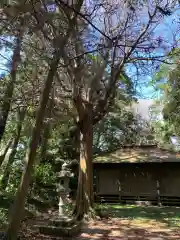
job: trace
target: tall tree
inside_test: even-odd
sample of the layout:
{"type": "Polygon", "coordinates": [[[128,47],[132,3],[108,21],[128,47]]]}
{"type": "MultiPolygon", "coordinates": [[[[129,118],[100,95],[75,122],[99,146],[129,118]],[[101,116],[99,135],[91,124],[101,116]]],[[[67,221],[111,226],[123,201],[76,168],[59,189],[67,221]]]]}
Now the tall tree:
{"type": "MultiPolygon", "coordinates": [[[[18,232],[20,227],[20,225],[24,210],[25,200],[27,195],[33,168],[34,164],[41,131],[45,114],[46,108],[49,98],[50,93],[52,88],[53,81],[57,71],[60,59],[63,55],[64,47],[65,47],[72,32],[74,28],[77,16],[74,12],[70,12],[60,6],[59,9],[63,11],[67,14],[67,20],[65,28],[63,30],[63,35],[60,34],[60,32],[54,32],[53,37],[53,41],[51,42],[51,46],[53,50],[51,55],[51,59],[49,61],[49,69],[47,77],[44,84],[44,88],[42,92],[40,101],[39,108],[36,114],[35,125],[33,128],[32,136],[30,142],[26,157],[26,168],[23,173],[22,180],[17,192],[16,197],[12,211],[11,217],[7,231],[7,238],[12,240],[17,239],[18,232]]],[[[79,13],[82,6],[82,1],[76,2],[75,10],[79,13]]],[[[37,20],[37,27],[39,27],[39,23],[37,20]]],[[[36,7],[32,4],[33,9],[36,7]]],[[[43,32],[43,28],[39,29],[43,32]]],[[[42,25],[45,26],[45,21],[42,25]]],[[[44,13],[48,14],[47,11],[44,13]]],[[[36,10],[35,13],[36,16],[36,10]]],[[[62,21],[59,22],[62,23],[62,21]]]]}
{"type": "Polygon", "coordinates": [[[180,76],[180,67],[179,62],[180,50],[177,48],[170,52],[168,57],[167,58],[168,64],[163,63],[160,67],[160,69],[155,75],[152,83],[154,84],[157,90],[161,92],[161,96],[159,100],[159,105],[161,105],[163,118],[164,118],[164,129],[166,129],[167,130],[165,135],[169,138],[171,134],[172,135],[179,135],[180,133],[179,123],[180,123],[179,119],[179,115],[180,99],[179,95],[180,93],[180,86],[179,82],[180,76]]]}
{"type": "Polygon", "coordinates": [[[4,171],[3,176],[1,180],[1,184],[0,184],[2,189],[5,190],[7,186],[11,169],[12,165],[14,161],[14,158],[16,154],[19,141],[22,127],[26,112],[26,110],[25,108],[21,108],[20,110],[19,108],[17,123],[17,127],[16,131],[12,144],[11,148],[12,148],[11,152],[8,157],[8,161],[4,171]]]}
{"type": "MultiPolygon", "coordinates": [[[[75,120],[79,129],[80,143],[80,151],[79,174],[78,187],[75,211],[76,217],[80,219],[89,212],[93,205],[92,151],[93,137],[93,126],[101,120],[107,114],[114,100],[117,88],[121,88],[121,94],[122,98],[126,96],[126,87],[127,83],[124,83],[121,77],[127,64],[133,63],[138,69],[138,64],[142,63],[142,67],[144,62],[149,60],[154,62],[163,60],[162,56],[155,56],[155,51],[160,47],[159,40],[152,37],[154,32],[155,22],[157,23],[160,16],[164,15],[161,10],[165,8],[164,3],[157,3],[149,8],[147,2],[134,1],[130,6],[128,2],[119,2],[116,4],[109,4],[109,1],[103,1],[102,5],[93,4],[87,8],[87,12],[88,19],[83,13],[78,13],[83,22],[77,22],[70,43],[64,51],[63,58],[63,63],[65,67],[58,72],[59,76],[59,82],[61,82],[61,89],[63,89],[67,98],[71,99],[77,111],[75,120]],[[102,22],[97,17],[97,8],[101,12],[102,22]],[[142,18],[145,11],[147,14],[147,19],[142,18]],[[99,28],[95,25],[97,20],[99,28]],[[95,19],[93,22],[90,18],[95,19]],[[65,83],[62,79],[66,79],[65,83]]],[[[66,4],[67,8],[72,9],[72,7],[66,4]]]]}
{"type": "MultiPolygon", "coordinates": [[[[56,5],[56,10],[50,12],[48,5],[55,2],[52,0],[39,1],[35,5],[33,1],[26,2],[20,1],[8,8],[2,9],[11,20],[20,16],[28,18],[27,25],[27,33],[24,42],[23,55],[23,62],[30,65],[29,70],[24,71],[24,75],[29,74],[24,80],[33,85],[35,82],[30,80],[33,75],[28,72],[33,72],[34,66],[33,62],[40,63],[41,74],[36,70],[34,74],[33,80],[40,80],[41,84],[37,84],[39,92],[34,86],[34,91],[38,96],[35,97],[36,107],[32,111],[32,117],[35,124],[32,127],[32,135],[26,159],[27,164],[23,174],[20,186],[17,193],[12,215],[8,229],[8,239],[16,239],[23,211],[25,199],[26,198],[40,137],[47,105],[53,81],[55,82],[55,97],[54,102],[68,114],[74,117],[74,121],[78,130],[78,139],[80,139],[80,162],[78,188],[75,212],[77,218],[81,218],[88,213],[93,205],[92,170],[92,164],[93,126],[103,119],[105,115],[109,112],[113,104],[118,88],[121,101],[126,102],[130,81],[123,78],[124,70],[128,64],[133,64],[138,68],[144,66],[145,61],[161,61],[163,57],[157,55],[157,49],[161,47],[162,40],[157,39],[153,37],[155,27],[161,17],[166,15],[164,9],[171,6],[167,5],[163,2],[159,4],[159,1],[150,6],[145,2],[134,1],[131,3],[126,1],[110,4],[109,1],[93,1],[92,5],[88,5],[86,1],[81,0],[70,3],[60,0],[55,1],[56,5]],[[103,21],[98,18],[100,10],[103,21]],[[31,55],[31,61],[27,58],[31,55]],[[41,99],[39,106],[39,95],[41,99]],[[143,17],[146,12],[147,17],[143,17]]],[[[28,95],[26,91],[24,96],[28,95]]]]}
{"type": "MultiPolygon", "coordinates": [[[[12,98],[16,81],[16,76],[18,68],[20,61],[20,54],[23,37],[25,28],[23,19],[21,17],[18,22],[17,20],[16,26],[14,26],[16,30],[16,33],[13,34],[15,38],[14,48],[13,52],[12,61],[10,65],[10,77],[9,79],[4,93],[3,100],[0,107],[0,142],[2,138],[5,130],[6,122],[7,124],[8,115],[10,110],[12,98]]],[[[8,80],[3,79],[6,81],[8,80]]]]}

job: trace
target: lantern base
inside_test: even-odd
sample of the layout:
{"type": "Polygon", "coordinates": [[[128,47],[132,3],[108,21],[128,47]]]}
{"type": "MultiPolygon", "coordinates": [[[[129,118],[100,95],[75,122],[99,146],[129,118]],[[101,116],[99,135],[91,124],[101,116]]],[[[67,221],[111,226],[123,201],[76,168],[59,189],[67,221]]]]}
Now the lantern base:
{"type": "Polygon", "coordinates": [[[39,228],[40,233],[45,235],[54,236],[59,236],[70,237],[74,236],[79,233],[81,228],[82,223],[83,222],[79,221],[78,222],[73,219],[68,218],[64,217],[61,219],[51,221],[50,220],[46,226],[38,226],[39,228]]]}

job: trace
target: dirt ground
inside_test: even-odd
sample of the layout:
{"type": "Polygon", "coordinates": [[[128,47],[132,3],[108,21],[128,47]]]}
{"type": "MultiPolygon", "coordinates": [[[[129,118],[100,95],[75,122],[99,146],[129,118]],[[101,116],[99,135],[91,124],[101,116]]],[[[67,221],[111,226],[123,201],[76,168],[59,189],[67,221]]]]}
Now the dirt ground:
{"type": "Polygon", "coordinates": [[[92,221],[87,224],[85,224],[80,234],[76,237],[71,238],[53,237],[55,238],[38,234],[37,230],[33,229],[32,224],[24,225],[23,230],[23,235],[22,239],[34,239],[38,240],[47,239],[52,240],[50,239],[65,240],[180,240],[180,230],[176,229],[168,228],[165,224],[154,221],[154,220],[141,222],[143,220],[126,220],[115,218],[112,219],[107,219],[95,221],[92,221]]]}
{"type": "Polygon", "coordinates": [[[28,218],[23,222],[21,231],[20,235],[22,240],[54,240],[113,240],[180,240],[180,207],[144,207],[136,206],[106,205],[102,205],[102,212],[105,213],[104,218],[100,220],[91,221],[83,225],[81,232],[77,236],[72,238],[52,237],[43,235],[39,233],[37,226],[41,223],[44,225],[48,224],[49,219],[57,218],[57,211],[51,211],[47,213],[43,212],[35,215],[34,217],[28,218]]]}
{"type": "Polygon", "coordinates": [[[78,240],[101,240],[137,240],[176,240],[180,239],[180,231],[179,231],[175,229],[168,229],[165,225],[158,223],[154,221],[150,221],[142,223],[142,221],[132,220],[124,220],[116,219],[112,218],[114,219],[98,221],[89,223],[83,230],[83,232],[75,239],[78,240]]]}

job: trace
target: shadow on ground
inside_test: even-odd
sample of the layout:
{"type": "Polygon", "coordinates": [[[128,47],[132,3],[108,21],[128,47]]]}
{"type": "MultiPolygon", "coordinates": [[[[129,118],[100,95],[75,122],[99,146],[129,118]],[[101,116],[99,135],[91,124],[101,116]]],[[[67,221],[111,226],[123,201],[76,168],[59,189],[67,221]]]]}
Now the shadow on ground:
{"type": "Polygon", "coordinates": [[[113,218],[115,219],[101,221],[97,221],[89,223],[89,225],[83,229],[81,234],[75,239],[78,240],[119,240],[172,240],[176,240],[180,239],[180,231],[167,229],[165,227],[161,226],[157,226],[156,223],[152,224],[143,224],[142,222],[141,226],[135,223],[134,224],[132,220],[123,220],[117,219],[113,218]]]}
{"type": "MultiPolygon", "coordinates": [[[[71,238],[71,240],[180,240],[180,208],[172,207],[151,207],[120,205],[107,205],[103,204],[103,205],[98,206],[105,215],[105,216],[109,216],[109,219],[105,218],[101,220],[92,221],[86,224],[83,228],[80,234],[76,237],[71,238]]],[[[60,237],[52,238],[48,236],[44,236],[40,234],[34,226],[38,223],[38,217],[36,217],[28,220],[24,222],[22,228],[22,232],[25,237],[20,239],[32,240],[31,239],[39,240],[44,239],[57,239],[61,240],[64,238],[60,237]]],[[[39,217],[42,221],[46,221],[52,217],[52,214],[47,214],[47,212],[43,218],[41,215],[39,217]]],[[[1,217],[5,216],[1,219],[0,224],[2,224],[7,213],[4,209],[0,209],[1,217]]]]}
{"type": "Polygon", "coordinates": [[[170,228],[176,227],[180,227],[180,208],[178,207],[165,207],[149,206],[141,207],[143,206],[129,205],[102,205],[98,208],[101,208],[102,212],[104,212],[104,214],[109,216],[113,218],[130,219],[154,220],[165,224],[170,228]]]}
{"type": "Polygon", "coordinates": [[[178,229],[180,226],[180,208],[172,207],[157,207],[153,206],[146,207],[138,206],[130,205],[132,206],[124,205],[104,205],[104,204],[97,207],[100,209],[104,216],[108,217],[109,215],[110,219],[104,219],[100,221],[91,222],[88,226],[84,227],[81,234],[75,239],[80,240],[106,240],[128,240],[176,240],[180,239],[180,232],[178,229]]]}

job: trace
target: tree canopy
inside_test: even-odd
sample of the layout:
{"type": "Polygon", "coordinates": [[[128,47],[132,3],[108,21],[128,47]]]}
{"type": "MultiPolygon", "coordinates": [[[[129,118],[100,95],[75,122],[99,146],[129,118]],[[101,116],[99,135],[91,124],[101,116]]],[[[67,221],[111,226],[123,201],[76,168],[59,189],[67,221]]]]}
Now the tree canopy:
{"type": "Polygon", "coordinates": [[[142,135],[144,122],[139,123],[139,119],[133,113],[131,106],[136,99],[136,82],[128,74],[129,65],[135,69],[137,74],[158,68],[161,63],[163,64],[156,76],[156,82],[160,81],[163,75],[169,78],[164,88],[165,98],[164,116],[177,130],[178,124],[178,100],[174,101],[174,97],[178,98],[178,79],[179,65],[177,61],[179,54],[178,48],[174,50],[175,42],[169,43],[158,34],[156,30],[166,16],[173,14],[177,7],[177,2],[152,1],[152,5],[145,1],[86,1],[80,0],[72,1],[54,0],[31,1],[18,0],[8,5],[1,6],[0,39],[1,50],[6,50],[7,56],[11,51],[12,57],[7,58],[8,74],[1,74],[0,89],[0,140],[2,151],[0,158],[1,172],[0,186],[2,191],[7,191],[16,194],[6,233],[9,240],[17,239],[26,204],[26,199],[33,195],[53,196],[57,204],[57,193],[54,193],[57,180],[57,173],[61,168],[64,162],[70,163],[75,160],[79,167],[75,207],[73,213],[76,219],[81,219],[92,212],[94,200],[93,187],[93,156],[108,151],[112,151],[127,144],[136,144],[140,138],[147,138],[142,135]],[[53,191],[44,190],[47,185],[53,187],[53,191]],[[164,67],[168,63],[170,67],[174,64],[172,69],[164,67]]]}

